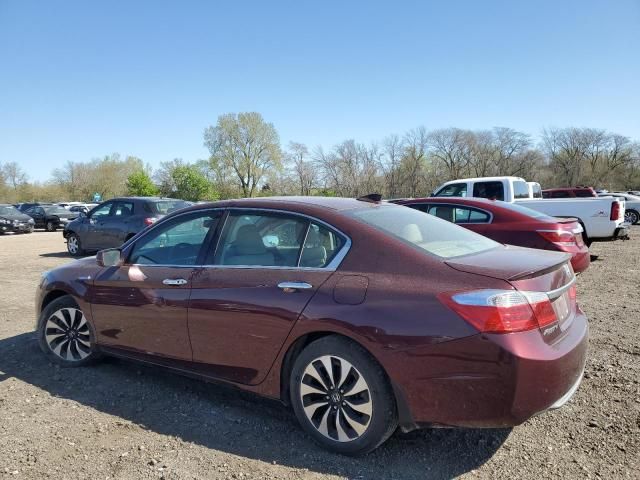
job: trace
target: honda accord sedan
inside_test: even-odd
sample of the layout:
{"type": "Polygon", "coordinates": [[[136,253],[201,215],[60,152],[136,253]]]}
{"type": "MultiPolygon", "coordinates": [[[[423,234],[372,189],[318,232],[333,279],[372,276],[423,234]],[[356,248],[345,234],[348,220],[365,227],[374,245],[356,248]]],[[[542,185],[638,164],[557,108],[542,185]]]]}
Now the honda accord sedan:
{"type": "Polygon", "coordinates": [[[590,250],[584,242],[582,225],[574,218],[556,218],[517,204],[480,198],[446,197],[430,197],[421,199],[413,199],[391,200],[392,202],[422,211],[457,224],[501,243],[526,247],[566,252],[572,255],[571,262],[575,273],[581,273],[590,266],[590,250]]]}
{"type": "Polygon", "coordinates": [[[43,274],[36,296],[38,337],[42,350],[54,363],[69,367],[89,365],[105,354],[150,363],[280,400],[291,406],[304,430],[323,447],[345,454],[365,454],[383,443],[399,426],[404,431],[431,426],[472,427],[506,427],[520,424],[532,416],[563,405],[578,388],[585,363],[588,333],[587,319],[576,303],[576,285],[569,254],[506,246],[429,214],[366,197],[361,199],[292,197],[236,200],[197,205],[170,214],[117,248],[100,251],[97,256],[74,261],[43,274]]]}

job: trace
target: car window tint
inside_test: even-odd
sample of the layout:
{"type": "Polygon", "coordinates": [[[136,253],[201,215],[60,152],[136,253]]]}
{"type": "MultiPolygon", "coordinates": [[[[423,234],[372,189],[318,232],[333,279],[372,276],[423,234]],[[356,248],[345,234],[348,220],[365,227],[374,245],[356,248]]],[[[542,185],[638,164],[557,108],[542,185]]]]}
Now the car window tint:
{"type": "MultiPolygon", "coordinates": [[[[491,181],[487,182],[478,182],[474,184],[473,193],[474,197],[482,198],[486,198],[494,200],[504,200],[504,187],[502,182],[498,181],[491,181]]],[[[527,195],[528,197],[528,190],[527,195]]]]}
{"type": "Polygon", "coordinates": [[[252,213],[232,212],[228,217],[223,230],[216,255],[215,264],[231,266],[274,266],[297,267],[301,246],[307,230],[308,223],[306,219],[299,217],[266,213],[252,213]]]}
{"type": "Polygon", "coordinates": [[[529,198],[529,187],[527,183],[523,181],[515,181],[513,182],[514,194],[514,198],[518,199],[521,198],[529,198]]]}
{"type": "Polygon", "coordinates": [[[442,222],[430,215],[426,215],[413,209],[396,207],[391,205],[385,205],[374,208],[368,208],[351,211],[347,214],[354,218],[362,221],[420,251],[443,258],[449,258],[476,253],[496,248],[501,244],[452,223],[442,222]]]}
{"type": "Polygon", "coordinates": [[[164,225],[160,225],[152,230],[137,241],[129,258],[129,263],[145,265],[173,265],[184,266],[195,265],[200,251],[209,231],[215,230],[219,217],[218,212],[204,212],[177,219],[164,225]]]}
{"type": "Polygon", "coordinates": [[[114,203],[110,202],[97,207],[97,208],[92,211],[91,216],[93,218],[101,216],[108,216],[114,203]]]}
{"type": "Polygon", "coordinates": [[[444,187],[435,194],[435,196],[440,197],[444,196],[445,197],[467,197],[467,183],[454,183],[444,187]]]}
{"type": "Polygon", "coordinates": [[[405,205],[407,206],[414,209],[427,213],[429,212],[430,205],[428,204],[408,204],[410,205],[405,205]]]}
{"type": "Polygon", "coordinates": [[[327,266],[333,259],[340,250],[344,244],[344,239],[333,231],[323,226],[311,222],[307,233],[303,249],[300,258],[299,267],[323,268],[327,266]]]}
{"type": "Polygon", "coordinates": [[[147,209],[152,213],[164,215],[168,214],[191,205],[192,203],[181,200],[163,200],[159,201],[154,201],[149,203],[145,205],[145,209],[147,209]]]}
{"type": "Polygon", "coordinates": [[[469,217],[468,219],[469,223],[488,223],[490,219],[490,215],[485,212],[473,209],[470,209],[469,213],[469,217]]]}
{"type": "Polygon", "coordinates": [[[564,191],[554,191],[556,192],[551,192],[551,198],[570,198],[571,196],[568,192],[564,191]]]}
{"type": "Polygon", "coordinates": [[[578,197],[586,198],[587,197],[593,197],[593,195],[591,191],[587,190],[576,190],[575,192],[575,196],[578,197]]]}
{"type": "Polygon", "coordinates": [[[133,213],[134,206],[132,202],[116,202],[115,206],[111,215],[123,217],[127,216],[131,216],[133,213]]]}

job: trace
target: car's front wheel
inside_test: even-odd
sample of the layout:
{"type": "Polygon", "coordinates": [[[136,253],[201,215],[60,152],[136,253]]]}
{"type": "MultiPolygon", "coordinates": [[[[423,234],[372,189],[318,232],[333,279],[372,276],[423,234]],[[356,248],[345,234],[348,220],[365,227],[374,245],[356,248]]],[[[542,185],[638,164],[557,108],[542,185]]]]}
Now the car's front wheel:
{"type": "Polygon", "coordinates": [[[83,255],[84,251],[81,246],[80,239],[77,234],[73,233],[67,237],[67,249],[69,254],[73,256],[79,256],[83,255]]]}
{"type": "Polygon", "coordinates": [[[49,232],[54,232],[56,229],[56,223],[50,220],[48,220],[45,224],[45,230],[49,232]]]}
{"type": "Polygon", "coordinates": [[[65,367],[72,367],[83,366],[96,360],[100,356],[95,350],[94,332],[84,313],[71,296],[65,295],[53,301],[42,311],[38,325],[38,338],[40,346],[43,351],[52,362],[65,367]]]}
{"type": "Polygon", "coordinates": [[[297,417],[303,428],[322,446],[330,450],[347,455],[361,455],[370,452],[381,444],[395,431],[398,422],[395,401],[389,381],[383,369],[368,352],[359,345],[342,337],[328,336],[312,342],[296,358],[290,379],[290,399],[297,417]]]}

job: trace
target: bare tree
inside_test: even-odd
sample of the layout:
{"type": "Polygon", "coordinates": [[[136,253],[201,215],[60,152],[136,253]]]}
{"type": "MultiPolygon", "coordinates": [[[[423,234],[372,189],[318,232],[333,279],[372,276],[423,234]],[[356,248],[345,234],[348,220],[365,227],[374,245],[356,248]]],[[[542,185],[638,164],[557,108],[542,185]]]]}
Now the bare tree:
{"type": "Polygon", "coordinates": [[[472,151],[470,138],[474,134],[466,130],[455,128],[448,128],[433,131],[429,135],[429,140],[430,150],[433,157],[444,165],[450,178],[461,178],[467,173],[471,162],[472,151]]]}
{"type": "Polygon", "coordinates": [[[16,191],[27,182],[28,176],[19,165],[15,162],[7,162],[2,167],[2,175],[4,182],[8,183],[11,188],[16,191]]]}
{"type": "Polygon", "coordinates": [[[298,182],[300,195],[310,195],[317,182],[316,168],[309,159],[309,151],[305,144],[294,142],[290,142],[288,147],[287,158],[292,166],[293,172],[298,182]]]}
{"type": "Polygon", "coordinates": [[[428,134],[425,127],[421,126],[417,128],[409,131],[404,138],[404,153],[402,161],[403,179],[403,189],[409,197],[415,197],[419,195],[419,190],[424,176],[425,166],[427,160],[428,138],[428,134]]]}

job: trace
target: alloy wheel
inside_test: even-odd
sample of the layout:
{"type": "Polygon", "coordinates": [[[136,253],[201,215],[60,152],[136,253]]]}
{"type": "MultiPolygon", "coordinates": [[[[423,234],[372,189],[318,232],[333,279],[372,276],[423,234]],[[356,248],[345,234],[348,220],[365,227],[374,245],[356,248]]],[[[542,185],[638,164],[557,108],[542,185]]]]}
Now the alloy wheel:
{"type": "Polygon", "coordinates": [[[366,431],[371,421],[373,406],[370,388],[362,374],[350,363],[342,358],[332,355],[326,355],[313,360],[305,369],[301,378],[300,391],[301,402],[306,416],[309,421],[321,434],[330,439],[341,442],[348,442],[360,438],[366,431]]]}
{"type": "Polygon", "coordinates": [[[45,226],[45,229],[50,232],[54,231],[55,230],[53,222],[49,221],[48,221],[45,226]]]}
{"type": "Polygon", "coordinates": [[[69,252],[73,255],[75,255],[78,251],[78,247],[79,247],[78,243],[78,239],[74,234],[67,239],[67,247],[69,252]]]}
{"type": "Polygon", "coordinates": [[[84,359],[91,354],[90,332],[88,323],[82,311],[75,308],[63,308],[54,312],[47,321],[45,327],[45,337],[47,344],[52,352],[61,359],[68,361],[79,361],[84,359]]]}
{"type": "Polygon", "coordinates": [[[634,211],[626,211],[625,214],[625,221],[633,225],[634,224],[638,222],[639,218],[638,214],[634,211]]]}

